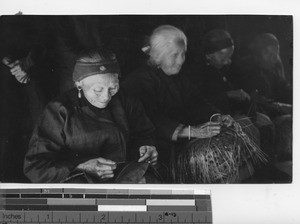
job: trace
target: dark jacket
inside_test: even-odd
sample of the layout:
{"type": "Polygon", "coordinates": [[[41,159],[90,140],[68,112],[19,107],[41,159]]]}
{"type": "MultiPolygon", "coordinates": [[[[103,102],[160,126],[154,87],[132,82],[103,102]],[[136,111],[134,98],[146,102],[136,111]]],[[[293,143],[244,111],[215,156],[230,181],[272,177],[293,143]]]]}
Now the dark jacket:
{"type": "Polygon", "coordinates": [[[286,103],[291,104],[292,102],[292,85],[285,79],[283,71],[283,66],[281,61],[278,61],[273,67],[268,69],[263,67],[255,58],[251,57],[245,57],[238,63],[235,69],[235,73],[239,73],[239,83],[245,91],[250,92],[254,90],[258,90],[259,95],[271,100],[278,102],[286,103]]]}
{"type": "Polygon", "coordinates": [[[35,128],[29,145],[29,149],[25,157],[24,172],[29,179],[33,182],[60,182],[66,179],[71,173],[77,165],[90,159],[101,157],[112,160],[116,162],[123,162],[131,159],[138,158],[138,147],[144,145],[154,145],[154,128],[152,124],[146,116],[140,103],[134,99],[128,98],[121,92],[112,97],[112,99],[107,107],[103,109],[95,108],[87,102],[86,98],[79,99],[77,96],[77,90],[74,88],[51,102],[46,107],[35,128]]]}
{"type": "Polygon", "coordinates": [[[248,56],[240,60],[235,69],[238,78],[238,82],[241,87],[242,88],[251,95],[252,100],[254,106],[258,112],[266,114],[272,119],[278,116],[286,114],[291,114],[292,110],[291,103],[292,105],[292,86],[285,78],[283,66],[280,60],[271,67],[267,68],[262,65],[256,58],[248,56]],[[278,101],[281,104],[277,104],[278,101]]]}
{"type": "Polygon", "coordinates": [[[203,94],[207,100],[219,109],[225,114],[229,114],[233,116],[238,113],[247,114],[247,110],[249,106],[249,102],[247,101],[242,102],[237,100],[231,99],[227,96],[227,91],[230,91],[240,89],[240,88],[236,83],[235,77],[230,66],[226,66],[222,69],[218,69],[210,65],[204,64],[202,63],[200,67],[198,64],[198,69],[193,69],[198,72],[191,73],[192,75],[190,77],[193,83],[198,86],[198,88],[202,90],[203,94]]]}
{"type": "Polygon", "coordinates": [[[204,100],[201,95],[183,74],[179,74],[170,76],[166,75],[161,69],[155,68],[146,64],[128,76],[122,84],[122,88],[128,93],[140,98],[148,115],[157,129],[158,137],[171,140],[175,130],[180,124],[189,125],[189,124],[193,125],[207,122],[212,114],[218,112],[218,110],[204,100]]]}

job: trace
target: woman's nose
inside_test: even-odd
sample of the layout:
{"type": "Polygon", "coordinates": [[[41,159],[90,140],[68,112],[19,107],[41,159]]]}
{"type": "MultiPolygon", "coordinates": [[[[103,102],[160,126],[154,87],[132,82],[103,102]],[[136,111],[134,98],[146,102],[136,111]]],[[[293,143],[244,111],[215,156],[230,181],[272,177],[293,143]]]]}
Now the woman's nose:
{"type": "Polygon", "coordinates": [[[177,62],[176,60],[177,64],[183,64],[185,60],[185,57],[183,56],[178,56],[177,58],[177,62]]]}
{"type": "Polygon", "coordinates": [[[101,97],[102,100],[105,101],[109,100],[111,97],[111,96],[108,90],[106,90],[102,92],[101,97]]]}

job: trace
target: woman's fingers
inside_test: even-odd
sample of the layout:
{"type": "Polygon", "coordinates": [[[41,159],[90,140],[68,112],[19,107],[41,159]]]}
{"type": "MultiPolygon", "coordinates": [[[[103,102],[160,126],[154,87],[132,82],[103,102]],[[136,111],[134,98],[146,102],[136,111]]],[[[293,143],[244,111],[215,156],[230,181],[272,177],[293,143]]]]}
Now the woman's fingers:
{"type": "Polygon", "coordinates": [[[224,124],[228,127],[232,125],[234,121],[234,119],[229,115],[222,115],[221,117],[223,124],[224,124]]]}
{"type": "Polygon", "coordinates": [[[157,157],[155,157],[151,159],[150,162],[152,165],[156,165],[157,163],[157,157]]]}
{"type": "Polygon", "coordinates": [[[21,83],[26,84],[30,79],[26,73],[25,74],[25,75],[19,73],[19,75],[18,73],[15,77],[17,80],[18,81],[21,83]]]}
{"type": "Polygon", "coordinates": [[[157,163],[158,157],[158,153],[156,149],[154,148],[153,148],[150,158],[150,162],[152,165],[156,165],[157,163]]]}
{"type": "Polygon", "coordinates": [[[101,179],[106,179],[115,177],[114,176],[114,174],[105,174],[101,176],[101,179]]]}
{"type": "Polygon", "coordinates": [[[112,165],[101,164],[97,164],[96,168],[95,166],[96,171],[96,175],[101,178],[104,178],[113,177],[114,173],[113,173],[116,168],[116,164],[112,165]]]}
{"type": "Polygon", "coordinates": [[[197,127],[204,128],[211,126],[220,126],[220,122],[218,121],[210,121],[208,122],[207,122],[202,125],[201,125],[197,127]]]}
{"type": "Polygon", "coordinates": [[[98,159],[97,157],[97,162],[103,164],[111,165],[115,165],[116,163],[114,161],[100,157],[98,159]]]}
{"type": "Polygon", "coordinates": [[[208,138],[216,135],[220,133],[221,127],[219,123],[217,122],[208,122],[204,125],[202,125],[198,127],[193,127],[192,130],[192,136],[198,138],[208,138]]]}
{"type": "Polygon", "coordinates": [[[116,169],[116,164],[114,165],[98,164],[97,164],[95,168],[97,171],[112,171],[116,169]]]}
{"type": "Polygon", "coordinates": [[[113,174],[113,170],[99,170],[96,172],[98,175],[99,176],[108,175],[112,175],[113,174]]]}
{"type": "Polygon", "coordinates": [[[138,162],[142,162],[147,161],[150,156],[150,150],[148,150],[147,146],[141,146],[139,150],[140,154],[140,158],[139,158],[138,162]]]}
{"type": "Polygon", "coordinates": [[[140,157],[138,161],[139,162],[149,162],[153,165],[155,165],[157,163],[158,153],[155,147],[153,146],[141,146],[139,150],[140,152],[140,157]]]}
{"type": "Polygon", "coordinates": [[[148,161],[148,160],[150,157],[151,156],[147,153],[146,153],[141,157],[139,158],[138,162],[143,162],[148,161]]]}
{"type": "Polygon", "coordinates": [[[20,65],[16,65],[18,66],[15,66],[11,69],[10,70],[13,75],[23,70],[21,69],[20,65]]]}
{"type": "Polygon", "coordinates": [[[221,129],[220,123],[214,122],[210,122],[210,124],[204,128],[209,132],[217,132],[219,133],[221,129]]]}
{"type": "Polygon", "coordinates": [[[21,61],[17,60],[13,62],[11,60],[9,57],[6,57],[2,59],[2,63],[9,67],[10,69],[11,67],[11,69],[20,64],[20,62],[21,61]]]}
{"type": "Polygon", "coordinates": [[[99,157],[99,158],[89,160],[84,163],[78,165],[77,168],[85,171],[100,178],[106,178],[113,177],[114,174],[113,173],[117,166],[115,162],[111,160],[102,158],[103,157],[99,157]]]}

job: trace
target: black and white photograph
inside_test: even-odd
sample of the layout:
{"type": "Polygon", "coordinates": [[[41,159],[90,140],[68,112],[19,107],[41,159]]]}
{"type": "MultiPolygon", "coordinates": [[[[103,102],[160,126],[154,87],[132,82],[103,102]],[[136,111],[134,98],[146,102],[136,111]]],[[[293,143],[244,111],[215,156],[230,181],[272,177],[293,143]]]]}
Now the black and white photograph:
{"type": "Polygon", "coordinates": [[[168,8],[167,3],[162,3],[163,10],[148,1],[143,6],[139,3],[126,10],[109,6],[107,12],[97,11],[91,0],[91,9],[80,12],[80,6],[50,8],[48,3],[37,4],[43,8],[42,13],[27,11],[17,7],[13,13],[1,13],[0,22],[0,187],[42,184],[54,184],[59,187],[71,184],[109,186],[118,187],[123,185],[176,187],[209,188],[212,192],[213,213],[217,213],[214,223],[297,223],[293,199],[298,170],[299,154],[297,150],[296,121],[297,95],[295,90],[297,75],[297,50],[298,12],[270,5],[268,9],[261,10],[267,3],[257,3],[257,11],[250,11],[230,0],[225,8],[217,7],[218,11],[192,8],[202,4],[193,2],[189,7],[179,8],[184,4],[176,3],[168,8]],[[241,213],[229,213],[231,205],[241,213]],[[144,10],[148,5],[151,10],[144,10]]]}
{"type": "Polygon", "coordinates": [[[1,181],[23,183],[160,183],[164,184],[173,183],[292,183],[292,161],[293,51],[293,17],[289,15],[60,15],[3,15],[0,20],[1,42],[1,181]]]}

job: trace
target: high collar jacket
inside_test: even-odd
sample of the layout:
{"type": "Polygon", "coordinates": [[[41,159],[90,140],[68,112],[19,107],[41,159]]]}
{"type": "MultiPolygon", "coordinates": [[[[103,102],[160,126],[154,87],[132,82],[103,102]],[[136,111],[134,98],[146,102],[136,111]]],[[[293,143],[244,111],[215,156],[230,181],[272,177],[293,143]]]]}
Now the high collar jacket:
{"type": "Polygon", "coordinates": [[[212,114],[218,112],[216,108],[206,102],[206,101],[193,85],[189,81],[184,74],[180,74],[169,76],[164,73],[161,69],[152,67],[152,66],[146,64],[140,68],[126,78],[122,84],[122,86],[127,93],[140,98],[149,117],[150,117],[156,128],[158,133],[158,137],[169,140],[171,140],[175,130],[180,124],[189,125],[194,125],[207,122],[212,114]]]}
{"type": "Polygon", "coordinates": [[[140,103],[134,99],[126,97],[121,91],[114,96],[105,109],[101,109],[95,110],[82,99],[78,98],[76,89],[72,89],[51,102],[47,105],[34,130],[24,162],[24,174],[33,182],[60,182],[67,178],[77,165],[90,159],[101,157],[112,160],[116,162],[122,162],[138,158],[138,148],[143,145],[154,145],[153,139],[155,130],[153,125],[146,116],[140,103]]]}

